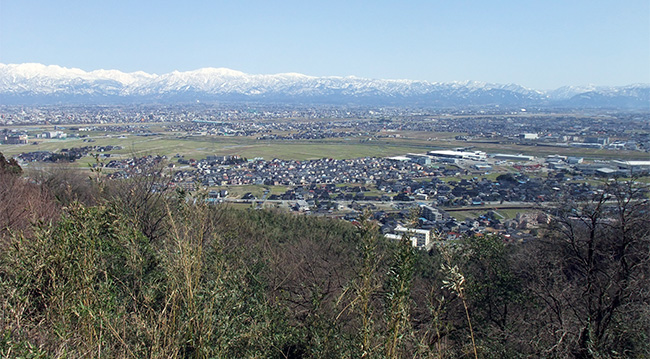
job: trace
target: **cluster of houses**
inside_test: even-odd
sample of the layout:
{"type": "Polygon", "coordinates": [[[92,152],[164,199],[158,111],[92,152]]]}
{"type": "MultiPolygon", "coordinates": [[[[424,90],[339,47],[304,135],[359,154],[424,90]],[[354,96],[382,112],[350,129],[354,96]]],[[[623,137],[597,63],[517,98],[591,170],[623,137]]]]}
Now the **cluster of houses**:
{"type": "MultiPolygon", "coordinates": [[[[0,133],[0,144],[27,144],[31,137],[25,131],[20,131],[14,130],[10,131],[6,129],[0,133]]],[[[58,129],[53,131],[47,131],[41,132],[32,137],[38,139],[42,138],[47,139],[63,139],[67,138],[67,133],[58,129]]]]}
{"type": "MultiPolygon", "coordinates": [[[[647,114],[628,112],[587,115],[574,114],[558,115],[545,113],[521,112],[517,113],[507,109],[464,109],[408,108],[318,105],[228,104],[137,105],[111,106],[45,106],[41,107],[5,106],[0,109],[0,125],[65,125],[84,126],[88,124],[124,124],[126,133],[140,131],[134,123],[162,123],[167,131],[230,135],[247,135],[275,133],[285,132],[281,136],[307,136],[316,133],[342,137],[341,132],[367,133],[379,137],[389,137],[391,133],[402,131],[430,132],[435,138],[435,133],[462,133],[457,140],[476,141],[491,141],[498,143],[513,142],[536,145],[561,145],[592,148],[601,148],[644,151],[650,151],[650,138],[647,114]]],[[[80,132],[88,127],[79,127],[80,132]]],[[[12,138],[6,141],[19,141],[12,138]]]]}
{"type": "Polygon", "coordinates": [[[174,133],[180,136],[256,136],[256,140],[316,140],[330,138],[338,138],[364,136],[370,136],[371,132],[363,131],[350,131],[358,127],[360,121],[263,121],[255,122],[245,121],[228,121],[194,120],[189,123],[177,123],[164,126],[165,131],[174,133]]]}
{"type": "Polygon", "coordinates": [[[351,183],[374,184],[381,180],[401,180],[419,178],[440,175],[441,168],[436,169],[411,162],[395,161],[387,158],[365,157],[361,158],[343,160],[327,158],[303,161],[274,159],[269,161],[258,159],[232,165],[225,165],[219,162],[204,160],[196,162],[193,169],[185,171],[180,170],[174,179],[181,181],[199,181],[206,186],[245,185],[247,184],[292,186],[310,184],[340,184],[351,183]]]}
{"type": "MultiPolygon", "coordinates": [[[[108,173],[108,178],[128,178],[137,174],[150,173],[153,168],[156,171],[160,170],[162,165],[167,160],[167,156],[153,155],[149,155],[141,157],[116,160],[111,160],[107,163],[102,165],[103,167],[116,170],[108,173]]],[[[161,172],[160,175],[165,175],[166,173],[161,172]]]]}
{"type": "Polygon", "coordinates": [[[375,218],[381,225],[381,231],[387,239],[396,240],[407,240],[415,248],[429,250],[436,242],[443,241],[455,240],[468,236],[499,235],[506,241],[518,241],[527,240],[534,237],[534,231],[542,225],[550,223],[550,216],[540,211],[517,214],[514,218],[507,219],[496,210],[489,210],[475,218],[470,218],[460,221],[441,209],[420,203],[418,211],[420,217],[417,224],[405,225],[404,213],[390,214],[379,212],[375,214],[375,218]]]}
{"type": "Polygon", "coordinates": [[[68,148],[64,148],[56,152],[48,151],[34,151],[22,153],[17,156],[19,160],[26,163],[33,162],[73,162],[92,153],[102,153],[102,157],[111,157],[107,152],[122,149],[122,146],[105,145],[107,146],[89,146],[68,148]]]}
{"type": "MultiPolygon", "coordinates": [[[[329,209],[328,201],[343,201],[370,202],[378,201],[394,203],[396,208],[408,208],[421,202],[434,207],[454,207],[477,206],[487,204],[501,204],[510,202],[523,203],[539,203],[551,201],[564,201],[568,195],[575,199],[586,199],[596,194],[598,189],[588,182],[575,180],[567,176],[551,176],[547,178],[530,178],[522,174],[514,176],[508,174],[491,181],[485,178],[464,179],[445,182],[435,178],[425,180],[383,181],[375,186],[376,190],[371,191],[365,186],[354,185],[344,186],[329,184],[319,184],[301,185],[289,188],[285,193],[269,196],[267,200],[283,200],[288,201],[305,200],[312,212],[320,212],[317,203],[322,205],[321,211],[329,209]]],[[[441,213],[432,210],[423,213],[421,217],[430,220],[440,220],[441,213]]],[[[251,196],[250,200],[258,200],[251,196]]]]}

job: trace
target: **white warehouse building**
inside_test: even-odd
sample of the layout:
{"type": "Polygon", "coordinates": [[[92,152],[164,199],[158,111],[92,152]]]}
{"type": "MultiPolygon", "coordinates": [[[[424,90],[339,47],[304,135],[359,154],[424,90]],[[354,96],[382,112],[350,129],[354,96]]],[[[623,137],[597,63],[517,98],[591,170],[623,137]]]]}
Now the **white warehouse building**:
{"type": "Polygon", "coordinates": [[[650,161],[625,161],[615,160],[610,162],[617,166],[621,170],[626,170],[632,173],[639,173],[650,172],[650,161]]]}
{"type": "Polygon", "coordinates": [[[533,156],[524,155],[520,154],[516,155],[510,154],[494,154],[490,156],[494,158],[495,159],[501,160],[516,161],[532,161],[536,158],[533,156]]]}
{"type": "Polygon", "coordinates": [[[479,161],[483,161],[487,159],[487,153],[480,151],[475,151],[471,152],[450,150],[434,150],[427,153],[434,158],[443,159],[465,159],[479,161]]]}

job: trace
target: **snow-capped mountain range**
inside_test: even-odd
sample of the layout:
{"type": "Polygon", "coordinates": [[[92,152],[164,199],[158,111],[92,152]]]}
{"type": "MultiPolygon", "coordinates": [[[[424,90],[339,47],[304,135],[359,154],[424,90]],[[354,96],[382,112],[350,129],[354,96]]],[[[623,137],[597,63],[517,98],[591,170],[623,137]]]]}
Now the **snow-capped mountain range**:
{"type": "Polygon", "coordinates": [[[650,84],[640,84],[621,87],[564,87],[551,91],[539,91],[512,84],[503,85],[472,81],[443,83],[409,80],[389,80],[352,77],[316,77],[295,73],[287,73],[271,75],[254,75],[224,68],[205,68],[193,71],[175,72],[159,75],[142,72],[125,73],[117,70],[98,70],[87,72],[80,69],[32,63],[19,64],[0,64],[0,104],[107,103],[181,102],[198,101],[247,101],[285,103],[375,104],[396,105],[413,105],[446,107],[459,106],[535,106],[650,108],[650,84]]]}

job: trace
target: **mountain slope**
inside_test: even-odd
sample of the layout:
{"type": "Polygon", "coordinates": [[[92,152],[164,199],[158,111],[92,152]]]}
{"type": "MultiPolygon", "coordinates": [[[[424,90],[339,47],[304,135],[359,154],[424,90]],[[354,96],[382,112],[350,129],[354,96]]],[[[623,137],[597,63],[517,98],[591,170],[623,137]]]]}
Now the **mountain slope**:
{"type": "Polygon", "coordinates": [[[126,73],[115,70],[98,70],[87,72],[79,69],[28,63],[24,64],[0,64],[0,103],[6,104],[35,103],[92,103],[197,101],[256,101],[263,102],[410,105],[439,106],[443,107],[496,105],[503,106],[536,106],[559,105],[573,107],[648,107],[650,96],[650,85],[634,85],[620,88],[602,87],[577,88],[566,87],[546,93],[529,89],[513,84],[504,85],[470,81],[447,83],[431,83],[426,81],[369,79],[354,77],[315,77],[293,73],[269,75],[254,75],[223,68],[207,68],[184,72],[175,72],[159,75],[142,72],[126,73]]]}

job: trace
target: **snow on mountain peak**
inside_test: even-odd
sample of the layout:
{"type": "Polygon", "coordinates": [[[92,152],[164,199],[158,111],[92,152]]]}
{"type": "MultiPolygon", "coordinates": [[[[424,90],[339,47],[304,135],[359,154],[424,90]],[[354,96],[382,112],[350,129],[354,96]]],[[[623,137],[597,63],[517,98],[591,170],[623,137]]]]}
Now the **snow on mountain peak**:
{"type": "Polygon", "coordinates": [[[87,73],[89,79],[94,79],[111,80],[116,81],[124,85],[131,85],[140,81],[144,81],[153,79],[157,77],[156,75],[152,75],[141,71],[130,73],[126,73],[116,70],[106,70],[100,69],[87,73]]]}
{"type": "Polygon", "coordinates": [[[233,77],[242,77],[248,75],[244,73],[239,71],[226,68],[217,68],[209,67],[207,68],[203,68],[191,71],[181,72],[181,74],[193,75],[208,76],[233,77]]]}
{"type": "Polygon", "coordinates": [[[22,64],[14,64],[2,65],[2,71],[11,71],[14,75],[27,78],[42,77],[46,76],[56,78],[68,78],[84,76],[86,72],[77,68],[67,68],[56,65],[45,65],[37,63],[26,63],[22,64]]]}
{"type": "Polygon", "coordinates": [[[565,87],[552,91],[545,92],[529,89],[516,84],[498,84],[475,81],[460,81],[445,83],[398,79],[373,79],[350,76],[338,76],[316,77],[292,72],[269,75],[245,73],[231,69],[210,67],[184,72],[176,71],[159,75],[140,71],[131,73],[101,69],[88,72],[80,69],[34,63],[20,64],[0,64],[0,95],[16,98],[56,95],[57,100],[69,96],[89,96],[93,98],[119,97],[145,100],[150,97],[183,99],[192,97],[203,98],[269,99],[275,101],[320,101],[385,103],[409,103],[443,105],[469,105],[534,103],[539,104],[551,101],[568,101],[578,94],[589,92],[597,92],[610,98],[619,97],[633,98],[632,103],[642,103],[649,96],[650,88],[646,83],[621,87],[603,87],[599,86],[565,87]]]}

